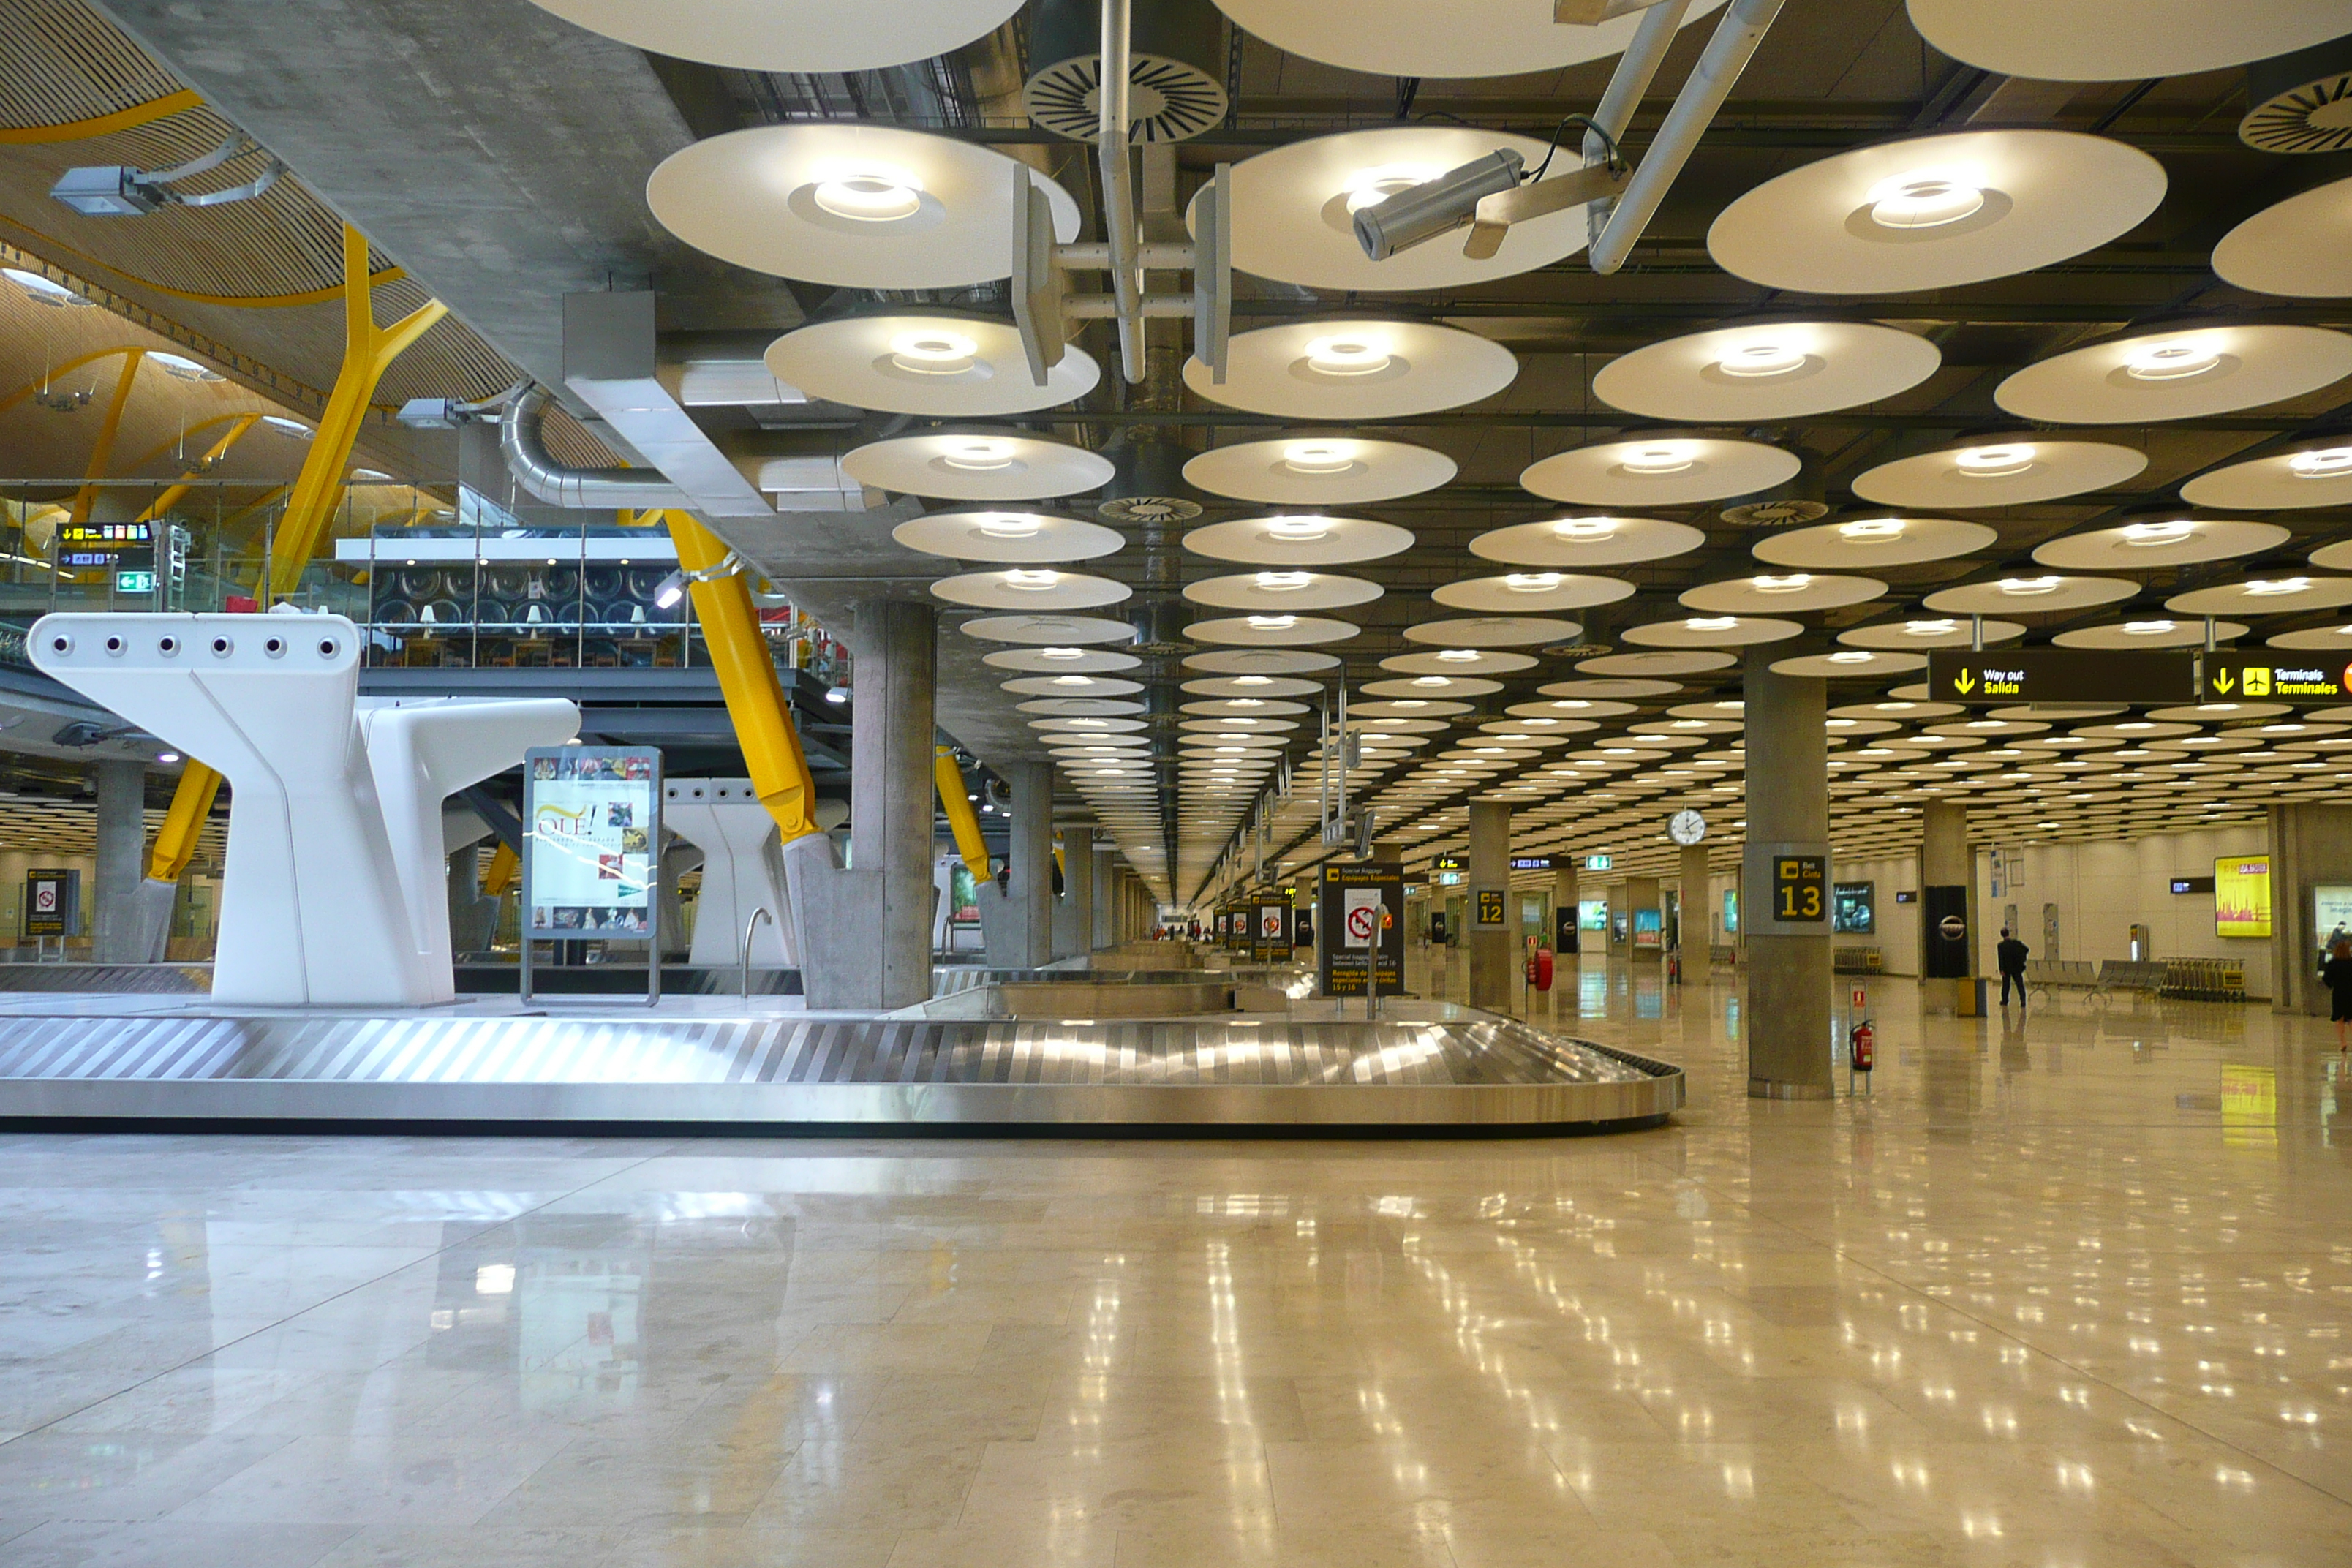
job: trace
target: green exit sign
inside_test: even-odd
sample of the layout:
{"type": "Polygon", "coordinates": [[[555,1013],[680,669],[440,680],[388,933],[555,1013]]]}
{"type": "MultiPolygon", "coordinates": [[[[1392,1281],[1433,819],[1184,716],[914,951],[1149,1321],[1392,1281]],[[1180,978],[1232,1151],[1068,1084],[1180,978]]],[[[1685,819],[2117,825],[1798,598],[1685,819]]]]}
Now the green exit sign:
{"type": "Polygon", "coordinates": [[[157,575],[154,571],[118,571],[115,574],[115,592],[124,595],[151,595],[156,588],[157,575]]]}

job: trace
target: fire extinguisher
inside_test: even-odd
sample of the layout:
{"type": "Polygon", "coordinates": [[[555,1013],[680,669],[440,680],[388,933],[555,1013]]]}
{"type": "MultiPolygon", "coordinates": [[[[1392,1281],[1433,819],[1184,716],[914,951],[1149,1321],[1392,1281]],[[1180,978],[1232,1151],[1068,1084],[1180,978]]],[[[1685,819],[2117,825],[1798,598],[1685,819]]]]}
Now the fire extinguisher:
{"type": "Polygon", "coordinates": [[[1874,1027],[1867,1019],[1855,1025],[1851,1031],[1851,1063],[1853,1071],[1871,1072],[1874,1065],[1874,1027]]]}
{"type": "Polygon", "coordinates": [[[1532,983],[1536,990],[1548,993],[1552,987],[1554,979],[1554,952],[1549,948],[1537,948],[1532,957],[1532,983]]]}
{"type": "Polygon", "coordinates": [[[1537,938],[1528,937],[1524,940],[1524,959],[1523,971],[1525,979],[1531,987],[1536,983],[1538,964],[1538,955],[1537,938]]]}

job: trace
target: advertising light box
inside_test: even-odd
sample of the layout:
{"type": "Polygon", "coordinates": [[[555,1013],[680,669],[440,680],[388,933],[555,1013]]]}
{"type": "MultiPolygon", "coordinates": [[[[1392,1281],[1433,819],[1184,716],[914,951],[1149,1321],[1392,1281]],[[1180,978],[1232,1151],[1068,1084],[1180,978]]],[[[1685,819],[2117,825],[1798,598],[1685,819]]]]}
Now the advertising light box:
{"type": "Polygon", "coordinates": [[[2270,857],[2263,855],[2220,858],[2215,862],[2215,927],[2218,937],[2267,939],[2272,933],[2273,907],[2270,857]]]}

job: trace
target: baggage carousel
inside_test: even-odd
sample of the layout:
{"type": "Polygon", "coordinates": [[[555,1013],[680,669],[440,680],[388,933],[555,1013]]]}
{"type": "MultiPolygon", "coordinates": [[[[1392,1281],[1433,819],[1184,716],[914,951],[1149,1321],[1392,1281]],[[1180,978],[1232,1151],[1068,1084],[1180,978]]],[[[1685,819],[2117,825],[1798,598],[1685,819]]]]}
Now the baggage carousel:
{"type": "MultiPolygon", "coordinates": [[[[1391,1003],[1381,1020],[1225,1013],[1169,1017],[927,1016],[942,1005],[883,1015],[808,1014],[791,997],[673,996],[656,1008],[608,996],[465,998],[451,1007],[400,1013],[235,1008],[194,994],[121,990],[13,990],[0,1005],[0,1122],[12,1126],[183,1123],[326,1124],[520,1130],[663,1129],[749,1133],[1168,1130],[1220,1135],[1307,1129],[1542,1133],[1654,1125],[1684,1102],[1684,1075],[1673,1066],[1444,1003],[1391,1003]]],[[[1043,986],[1024,977],[1029,992],[1111,993],[1114,985],[1043,986]]]]}

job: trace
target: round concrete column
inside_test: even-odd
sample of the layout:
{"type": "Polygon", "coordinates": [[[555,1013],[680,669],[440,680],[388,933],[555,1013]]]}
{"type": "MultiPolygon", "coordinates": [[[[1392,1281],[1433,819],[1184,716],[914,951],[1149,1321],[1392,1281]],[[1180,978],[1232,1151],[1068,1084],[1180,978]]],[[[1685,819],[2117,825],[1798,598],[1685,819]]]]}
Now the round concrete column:
{"type": "Polygon", "coordinates": [[[1711,873],[1708,849],[1704,844],[1685,847],[1680,854],[1679,910],[1678,922],[1683,979],[1689,980],[1694,973],[1703,982],[1707,976],[1711,961],[1712,931],[1711,905],[1711,873]]]}
{"type": "Polygon", "coordinates": [[[929,999],[931,992],[932,874],[936,787],[937,612],[928,602],[891,600],[860,605],[856,613],[855,715],[851,741],[851,863],[855,872],[880,875],[880,922],[862,942],[879,967],[878,986],[866,988],[881,1008],[898,1007],[929,999]]]}
{"type": "Polygon", "coordinates": [[[1051,763],[1023,763],[1007,769],[1006,781],[1012,792],[1009,852],[1011,865],[1010,900],[1019,913],[1023,955],[1014,967],[1038,968],[1051,962],[1054,907],[1052,807],[1054,768],[1051,763]]]}
{"type": "Polygon", "coordinates": [[[1554,872],[1555,879],[1553,900],[1555,911],[1553,939],[1557,962],[1571,961],[1581,948],[1580,900],[1577,863],[1573,856],[1563,855],[1554,872]],[[1564,933],[1559,915],[1562,910],[1568,911],[1564,933]]]}
{"type": "Polygon", "coordinates": [[[1750,1097],[1825,1100],[1834,1094],[1831,1032],[1832,990],[1824,682],[1773,673],[1769,648],[1750,648],[1744,670],[1746,741],[1747,817],[1743,889],[1754,900],[1742,910],[1749,962],[1746,1030],[1748,1041],[1750,1097]],[[1775,895],[1776,861],[1820,860],[1820,920],[1781,920],[1775,895]]]}
{"type": "MultiPolygon", "coordinates": [[[[1923,808],[1919,876],[1923,889],[1961,889],[1959,906],[1967,925],[1966,939],[1958,944],[1942,942],[1934,929],[1923,929],[1921,952],[1947,954],[1949,968],[1958,973],[1943,977],[1927,977],[1923,972],[1921,993],[1923,1004],[1935,1012],[1957,1012],[1961,993],[1972,987],[1977,967],[1975,956],[1983,939],[1978,925],[1974,855],[1965,805],[1940,802],[1923,808]]],[[[1932,893],[1924,891],[1919,915],[1924,927],[1930,927],[1948,911],[1932,893]]]]}
{"type": "Polygon", "coordinates": [[[1053,950],[1055,959],[1085,956],[1091,952],[1093,921],[1094,829],[1090,825],[1066,824],[1059,830],[1063,852],[1064,890],[1055,909],[1053,950]]]}
{"type": "Polygon", "coordinates": [[[1468,1004],[1475,1007],[1507,1013],[1513,1001],[1512,933],[1509,917],[1509,840],[1511,808],[1507,804],[1473,801],[1469,808],[1469,972],[1468,1004]],[[1490,925],[1480,919],[1482,903],[1493,903],[1499,918],[1490,925]]]}
{"type": "Polygon", "coordinates": [[[139,908],[139,894],[145,877],[145,763],[136,760],[107,760],[95,764],[97,789],[96,857],[92,961],[100,963],[150,963],[161,955],[151,951],[139,908]]]}

